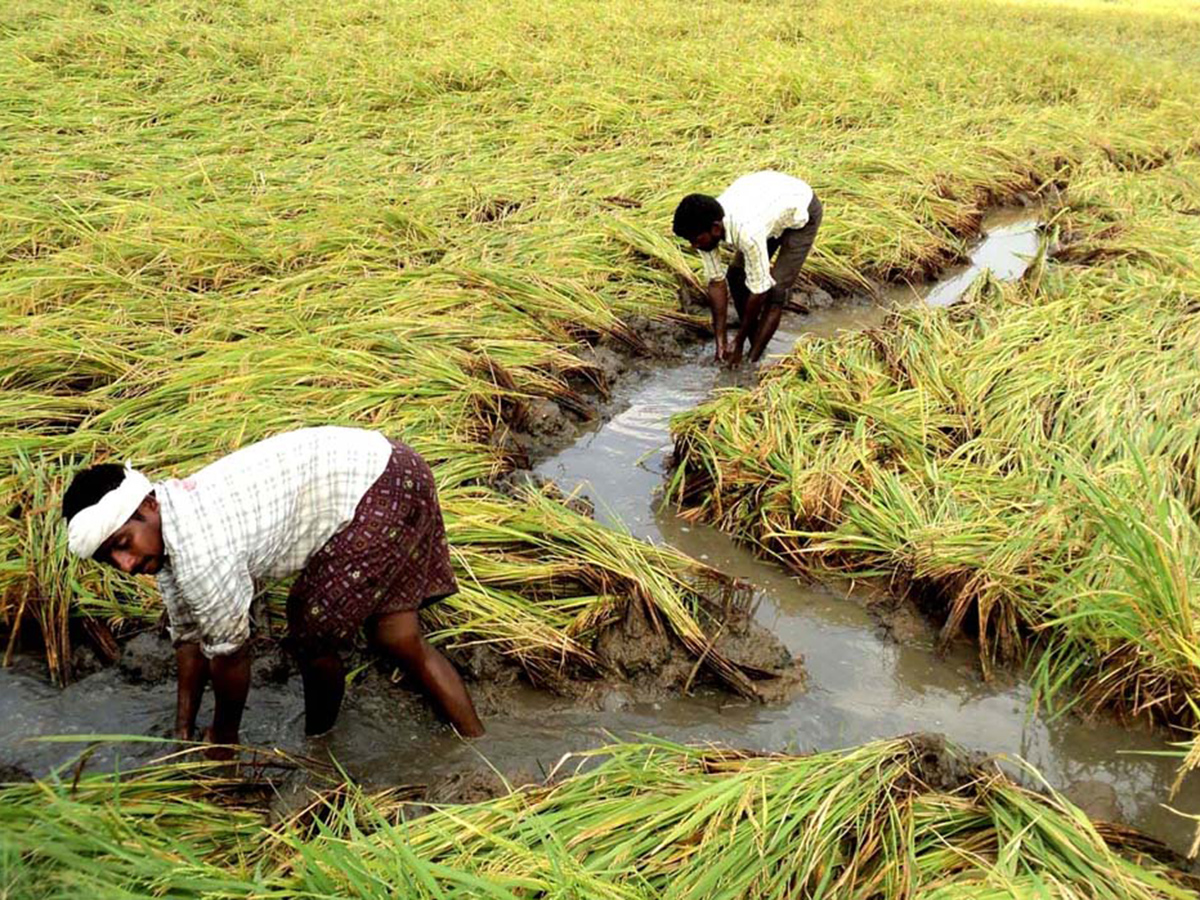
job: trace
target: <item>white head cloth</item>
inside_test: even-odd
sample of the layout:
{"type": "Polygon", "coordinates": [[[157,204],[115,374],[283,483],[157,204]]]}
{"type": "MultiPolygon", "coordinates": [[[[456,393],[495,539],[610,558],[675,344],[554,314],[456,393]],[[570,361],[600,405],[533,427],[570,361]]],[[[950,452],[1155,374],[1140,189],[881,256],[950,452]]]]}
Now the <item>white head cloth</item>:
{"type": "Polygon", "coordinates": [[[68,545],[71,552],[80,557],[91,557],[102,544],[128,521],[152,488],[150,481],[126,462],[124,479],[117,487],[111,490],[92,506],[83,509],[70,519],[68,527],[68,545]]]}

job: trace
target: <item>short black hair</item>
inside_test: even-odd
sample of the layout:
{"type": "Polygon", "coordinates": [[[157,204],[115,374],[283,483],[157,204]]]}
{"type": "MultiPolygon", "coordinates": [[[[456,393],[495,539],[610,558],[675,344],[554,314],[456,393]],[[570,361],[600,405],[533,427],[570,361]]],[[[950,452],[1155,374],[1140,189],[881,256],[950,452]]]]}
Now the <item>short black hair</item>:
{"type": "Polygon", "coordinates": [[[680,201],[674,213],[673,230],[676,235],[689,241],[706,231],[716,222],[720,221],[724,216],[724,210],[716,198],[704,194],[694,193],[686,196],[680,201]]]}
{"type": "Polygon", "coordinates": [[[77,473],[64,495],[62,506],[63,517],[69,521],[80,511],[95,504],[107,493],[120,485],[125,477],[125,471],[122,465],[111,463],[106,463],[93,466],[77,473]]]}

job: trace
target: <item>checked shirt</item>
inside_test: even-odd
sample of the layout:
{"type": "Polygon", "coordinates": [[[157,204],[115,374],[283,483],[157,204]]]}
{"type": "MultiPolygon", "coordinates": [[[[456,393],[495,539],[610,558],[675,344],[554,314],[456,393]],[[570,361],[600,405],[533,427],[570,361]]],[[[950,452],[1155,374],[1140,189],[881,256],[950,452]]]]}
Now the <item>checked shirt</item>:
{"type": "MultiPolygon", "coordinates": [[[[747,289],[754,294],[764,293],[776,284],[770,273],[770,260],[767,244],[768,238],[778,238],[784,230],[803,227],[808,221],[808,209],[813,197],[812,187],[800,179],[776,171],[761,171],[738,178],[717,199],[725,213],[723,220],[726,235],[720,246],[740,252],[744,261],[747,289]]],[[[725,279],[727,269],[715,250],[700,253],[706,280],[711,282],[725,279]]]]}
{"type": "Polygon", "coordinates": [[[208,657],[233,654],[249,637],[250,606],[259,580],[285,577],[301,570],[310,556],[353,519],[358,502],[385,469],[393,448],[382,434],[361,429],[327,426],[285,432],[241,449],[218,460],[188,478],[167,480],[154,485],[160,508],[166,561],[156,578],[169,615],[172,638],[176,643],[198,641],[208,657]]]}

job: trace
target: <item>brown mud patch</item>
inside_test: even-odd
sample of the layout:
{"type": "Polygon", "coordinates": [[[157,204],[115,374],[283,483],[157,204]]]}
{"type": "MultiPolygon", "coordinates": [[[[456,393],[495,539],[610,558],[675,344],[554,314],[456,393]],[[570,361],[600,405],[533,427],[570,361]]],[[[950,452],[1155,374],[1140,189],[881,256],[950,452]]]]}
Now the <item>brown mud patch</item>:
{"type": "MultiPolygon", "coordinates": [[[[614,702],[607,694],[619,688],[622,696],[634,701],[654,700],[688,693],[699,686],[721,688],[721,682],[704,668],[704,659],[695,657],[649,618],[641,604],[631,604],[623,620],[606,627],[596,641],[595,650],[607,676],[599,683],[581,685],[585,696],[603,706],[614,702]]],[[[803,689],[805,682],[802,660],[793,657],[781,640],[753,619],[751,611],[743,607],[723,613],[719,619],[710,619],[705,633],[711,650],[722,655],[752,679],[760,700],[771,703],[785,700],[803,689]]]]}

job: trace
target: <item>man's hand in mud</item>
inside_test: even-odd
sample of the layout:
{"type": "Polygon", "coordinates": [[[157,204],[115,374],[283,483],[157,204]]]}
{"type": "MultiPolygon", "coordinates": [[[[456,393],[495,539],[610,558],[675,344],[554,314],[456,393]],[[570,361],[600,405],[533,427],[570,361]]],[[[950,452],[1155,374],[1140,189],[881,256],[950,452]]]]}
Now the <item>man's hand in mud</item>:
{"type": "Polygon", "coordinates": [[[183,742],[190,742],[194,740],[195,731],[193,726],[184,724],[185,725],[176,725],[173,732],[173,736],[175,740],[183,742]]]}
{"type": "Polygon", "coordinates": [[[739,368],[742,362],[742,350],[740,346],[725,355],[725,362],[728,368],[733,369],[739,368]]]}
{"type": "Polygon", "coordinates": [[[728,354],[728,348],[726,344],[719,340],[718,339],[715,349],[715,355],[714,359],[716,363],[720,363],[724,361],[728,354]]]}

